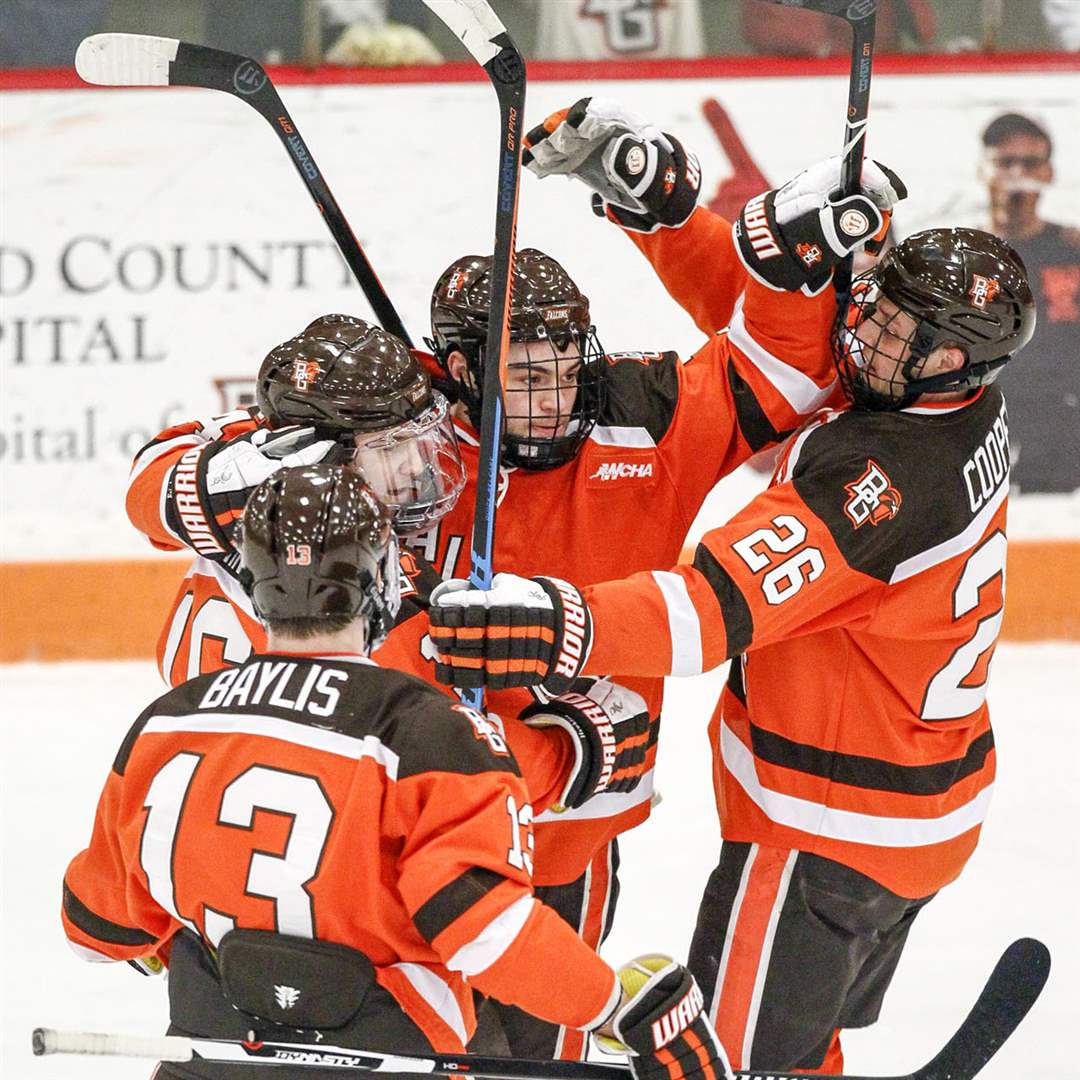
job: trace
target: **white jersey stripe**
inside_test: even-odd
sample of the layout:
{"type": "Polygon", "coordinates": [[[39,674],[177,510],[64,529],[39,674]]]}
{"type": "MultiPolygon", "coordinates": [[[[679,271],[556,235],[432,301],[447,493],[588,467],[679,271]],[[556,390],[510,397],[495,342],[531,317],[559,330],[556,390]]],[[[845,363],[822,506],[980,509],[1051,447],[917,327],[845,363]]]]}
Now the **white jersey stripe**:
{"type": "Polygon", "coordinates": [[[709,1017],[715,1028],[718,1020],[718,1010],[735,934],[754,861],[760,848],[755,842],[750,848],[742,870],[738,887],[729,916],[712,998],[708,1012],[709,1017]]]}
{"type": "Polygon", "coordinates": [[[746,1022],[742,1052],[742,1060],[744,1064],[750,1062],[756,1026],[759,1016],[764,987],[771,959],[771,953],[781,912],[786,901],[794,866],[799,853],[797,850],[790,850],[781,875],[776,897],[773,904],[760,954],[746,1022]]]}
{"type": "Polygon", "coordinates": [[[73,951],[76,956],[85,961],[93,963],[114,963],[115,959],[86,946],[68,939],[68,946],[73,951]]]}
{"type": "Polygon", "coordinates": [[[360,738],[266,715],[220,713],[207,713],[178,716],[152,716],[141,730],[143,734],[183,732],[196,733],[244,734],[269,738],[334,754],[354,760],[369,758],[382,765],[390,779],[396,780],[399,764],[399,755],[387,747],[374,734],[360,738]]]}
{"type": "Polygon", "coordinates": [[[974,547],[981,539],[993,517],[1009,494],[1009,481],[1007,475],[1001,485],[963,531],[953,537],[904,560],[895,567],[889,583],[895,584],[942,563],[974,547]]]}
{"type": "Polygon", "coordinates": [[[654,439],[645,427],[635,426],[605,426],[597,425],[592,430],[589,437],[591,441],[600,445],[615,446],[631,448],[652,448],[656,445],[654,439]]]}
{"type": "Polygon", "coordinates": [[[808,376],[772,354],[754,339],[746,327],[743,311],[743,296],[737,302],[727,331],[730,343],[742,352],[766,378],[797,413],[805,415],[815,412],[828,400],[835,386],[835,380],[822,389],[808,376]]]}
{"type": "Polygon", "coordinates": [[[667,611],[672,654],[671,676],[686,676],[700,674],[703,669],[703,655],[699,617],[689,595],[685,581],[681,575],[667,571],[653,571],[652,576],[663,596],[667,611]]]}
{"type": "Polygon", "coordinates": [[[129,475],[128,486],[150,465],[159,458],[179,448],[197,446],[207,441],[205,437],[197,433],[186,433],[142,449],[134,461],[129,475]]]}
{"type": "Polygon", "coordinates": [[[785,483],[791,480],[804,445],[810,434],[822,425],[832,422],[841,414],[830,409],[818,415],[799,430],[792,441],[789,449],[784,453],[782,464],[774,483],[779,484],[785,483]]]}
{"type": "Polygon", "coordinates": [[[402,973],[420,996],[429,1006],[454,1032],[463,1044],[469,1042],[463,1015],[451,988],[439,975],[424,965],[408,962],[402,962],[390,966],[402,973]]]}
{"type": "Polygon", "coordinates": [[[943,842],[961,835],[982,822],[988,810],[993,786],[988,786],[968,802],[950,812],[935,818],[909,818],[881,816],[843,810],[776,791],[763,786],[758,778],[752,753],[723,721],[720,730],[720,748],[724,764],[749,797],[770,820],[780,825],[832,840],[894,848],[920,847],[943,842]]]}
{"type": "Polygon", "coordinates": [[[474,939],[459,948],[445,963],[450,971],[459,971],[464,977],[469,978],[486,970],[497,961],[514,942],[538,902],[531,894],[519,898],[488,923],[474,939]]]}

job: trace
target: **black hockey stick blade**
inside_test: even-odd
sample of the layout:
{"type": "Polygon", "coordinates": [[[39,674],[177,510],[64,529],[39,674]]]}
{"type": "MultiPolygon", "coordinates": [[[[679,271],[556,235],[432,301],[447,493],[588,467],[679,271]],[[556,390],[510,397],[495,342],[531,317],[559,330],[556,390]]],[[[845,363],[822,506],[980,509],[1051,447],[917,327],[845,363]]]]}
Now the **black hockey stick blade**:
{"type": "Polygon", "coordinates": [[[964,1022],[941,1051],[927,1064],[913,1074],[913,1080],[969,1080],[977,1074],[1017,1028],[1039,996],[1048,978],[1051,965],[1050,953],[1044,943],[1032,938],[1022,938],[1012,943],[998,961],[983,990],[964,1022]]]}
{"type": "MultiPolygon", "coordinates": [[[[489,589],[494,574],[492,560],[504,407],[502,393],[509,346],[509,330],[526,85],[525,62],[505,28],[485,0],[423,0],[426,5],[448,26],[486,72],[497,95],[500,113],[495,231],[491,278],[491,294],[483,374],[479,463],[471,549],[470,582],[477,588],[489,589]]],[[[483,707],[483,690],[463,690],[462,700],[474,709],[483,707]]]]}
{"type": "Polygon", "coordinates": [[[112,86],[183,86],[223,91],[249,105],[269,123],[285,149],[381,325],[411,347],[412,342],[397,311],[363,251],[341,209],[266,71],[255,61],[244,56],[163,37],[148,35],[110,33],[88,36],[77,48],[75,64],[78,75],[89,84],[112,86]]]}

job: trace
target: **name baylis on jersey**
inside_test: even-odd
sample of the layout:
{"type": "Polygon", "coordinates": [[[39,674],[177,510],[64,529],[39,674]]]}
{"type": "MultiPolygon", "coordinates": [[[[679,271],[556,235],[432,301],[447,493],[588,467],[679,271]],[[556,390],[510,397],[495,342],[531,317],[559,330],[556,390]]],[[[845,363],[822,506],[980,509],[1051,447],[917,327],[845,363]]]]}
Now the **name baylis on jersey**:
{"type": "Polygon", "coordinates": [[[348,681],[348,671],[313,663],[309,666],[288,660],[267,659],[222,670],[209,686],[197,708],[204,709],[255,707],[263,704],[324,717],[332,716],[340,701],[340,692],[335,683],[341,684],[348,681]],[[304,673],[296,675],[302,667],[304,673]]]}

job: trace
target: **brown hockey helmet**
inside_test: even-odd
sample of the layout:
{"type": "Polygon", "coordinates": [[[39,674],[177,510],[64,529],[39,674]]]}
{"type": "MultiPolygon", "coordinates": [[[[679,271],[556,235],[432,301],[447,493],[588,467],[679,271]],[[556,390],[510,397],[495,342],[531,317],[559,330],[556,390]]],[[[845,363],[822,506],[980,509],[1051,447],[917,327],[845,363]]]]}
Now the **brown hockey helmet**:
{"type": "MultiPolygon", "coordinates": [[[[591,321],[589,301],[559,261],[533,247],[516,252],[511,294],[510,342],[550,342],[561,352],[575,342],[581,355],[577,376],[578,391],[571,414],[563,418],[562,436],[505,436],[503,462],[509,465],[534,469],[557,467],[574,457],[596,423],[602,403],[602,350],[591,321]]],[[[455,260],[438,278],[431,299],[432,338],[427,342],[441,366],[446,369],[451,352],[463,353],[472,382],[456,381],[457,397],[466,405],[473,427],[480,428],[483,376],[491,300],[491,256],[468,255],[455,260]]],[[[515,401],[506,400],[507,416],[514,416],[515,401]]],[[[550,358],[558,364],[559,357],[553,349],[550,358]]]]}
{"type": "Polygon", "coordinates": [[[363,616],[368,620],[368,647],[377,649],[394,623],[400,603],[398,549],[391,514],[357,473],[340,465],[315,465],[282,469],[256,487],[245,506],[238,545],[242,562],[241,579],[261,620],[271,623],[288,620],[316,633],[322,624],[363,616]]]}
{"type": "Polygon", "coordinates": [[[841,381],[855,406],[886,410],[904,407],[922,394],[960,390],[993,382],[1003,366],[1032,339],[1036,322],[1035,304],[1022,258],[1009,244],[992,234],[964,227],[917,232],[887,253],[872,270],[854,280],[847,304],[841,306],[834,328],[833,348],[841,381]],[[867,372],[870,359],[865,346],[855,341],[853,331],[864,319],[872,317],[881,298],[886,298],[916,322],[906,341],[910,348],[898,371],[904,376],[886,389],[872,385],[867,372]],[[919,374],[927,357],[940,346],[957,346],[964,354],[966,363],[957,370],[923,377],[919,374]]]}
{"type": "Polygon", "coordinates": [[[395,529],[403,536],[427,530],[454,507],[467,480],[446,399],[431,387],[430,379],[421,362],[403,342],[382,329],[349,315],[330,314],[313,321],[302,333],[273,349],[263,362],[257,380],[257,402],[272,427],[291,425],[313,426],[320,437],[336,440],[343,445],[328,461],[351,461],[395,516],[395,529]]]}
{"type": "Polygon", "coordinates": [[[317,318],[299,334],[273,349],[263,361],[257,379],[257,403],[273,428],[293,424],[314,425],[321,434],[331,438],[360,431],[380,430],[419,417],[432,403],[432,389],[427,372],[402,341],[382,329],[353,316],[332,314],[317,318]]]}

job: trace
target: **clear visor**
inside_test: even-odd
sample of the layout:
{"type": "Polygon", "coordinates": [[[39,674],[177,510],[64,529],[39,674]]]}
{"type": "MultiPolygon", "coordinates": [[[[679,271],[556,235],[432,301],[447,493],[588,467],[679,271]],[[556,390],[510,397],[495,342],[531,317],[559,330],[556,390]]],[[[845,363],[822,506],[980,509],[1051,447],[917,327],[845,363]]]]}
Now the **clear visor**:
{"type": "Polygon", "coordinates": [[[394,530],[401,537],[426,530],[452,509],[465,485],[466,476],[445,397],[435,392],[433,403],[419,418],[383,431],[356,434],[351,464],[394,515],[394,530]]]}
{"type": "Polygon", "coordinates": [[[381,571],[383,578],[383,593],[384,599],[391,623],[395,620],[399,612],[401,603],[401,586],[400,549],[396,533],[392,533],[389,540],[381,571]]]}

